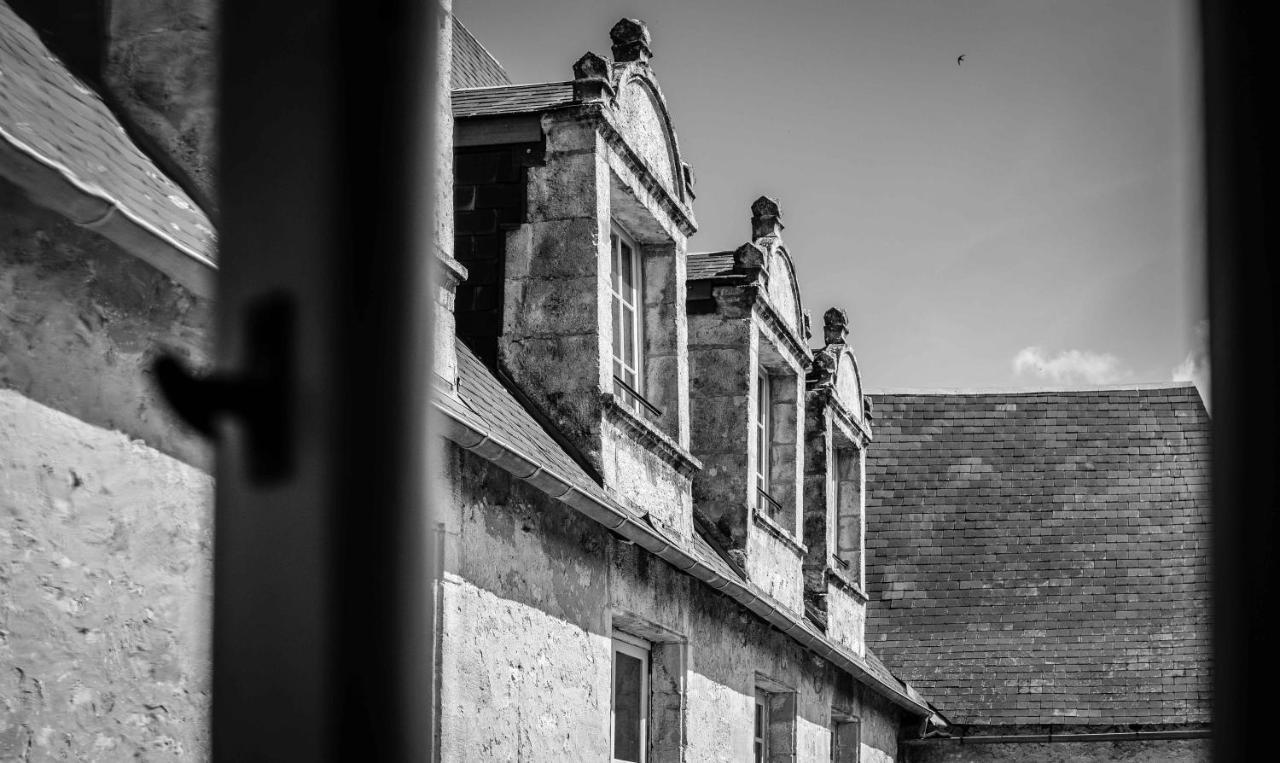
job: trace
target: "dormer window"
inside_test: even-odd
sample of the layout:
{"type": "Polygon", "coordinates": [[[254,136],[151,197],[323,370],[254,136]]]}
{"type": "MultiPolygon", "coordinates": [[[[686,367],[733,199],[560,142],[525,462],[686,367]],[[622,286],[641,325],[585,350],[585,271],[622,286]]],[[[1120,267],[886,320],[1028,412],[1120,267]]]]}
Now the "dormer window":
{"type": "Polygon", "coordinates": [[[760,368],[757,377],[758,389],[756,419],[756,438],[757,442],[755,472],[758,496],[762,502],[761,509],[769,513],[769,503],[774,502],[769,493],[770,482],[772,442],[771,433],[771,382],[767,371],[760,368]]]}
{"type": "Polygon", "coordinates": [[[639,414],[643,397],[643,350],[642,321],[643,271],[638,248],[633,238],[615,223],[611,230],[611,306],[613,318],[612,344],[613,358],[613,374],[624,394],[618,396],[621,404],[639,414]]]}
{"type": "Polygon", "coordinates": [[[835,468],[831,476],[836,503],[836,537],[835,560],[845,574],[858,585],[862,586],[863,552],[863,464],[860,450],[851,444],[835,450],[835,468]]]}

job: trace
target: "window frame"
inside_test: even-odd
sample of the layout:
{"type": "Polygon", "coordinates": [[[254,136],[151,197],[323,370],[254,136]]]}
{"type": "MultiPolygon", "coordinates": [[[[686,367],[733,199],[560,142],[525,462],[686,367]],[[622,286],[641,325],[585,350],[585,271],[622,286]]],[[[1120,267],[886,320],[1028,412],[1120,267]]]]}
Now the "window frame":
{"type": "Polygon", "coordinates": [[[754,724],[753,739],[753,758],[756,763],[766,763],[769,759],[770,696],[768,692],[757,687],[755,691],[753,719],[754,724]]]}
{"type": "MultiPolygon", "coordinates": [[[[772,378],[767,369],[762,365],[757,368],[756,432],[757,454],[754,470],[758,504],[761,499],[761,494],[772,497],[770,492],[772,472],[772,413],[773,401],[772,378]]],[[[767,506],[758,506],[759,510],[769,513],[767,506]]]]}
{"type": "Polygon", "coordinates": [[[614,219],[610,222],[610,257],[609,261],[610,307],[613,329],[611,337],[611,361],[613,376],[627,386],[633,394],[622,394],[619,402],[639,415],[645,390],[644,313],[644,276],[642,252],[634,237],[614,219]],[[624,334],[623,312],[629,308],[631,313],[631,328],[632,353],[630,358],[624,357],[627,338],[624,334]],[[630,252],[629,259],[631,283],[625,295],[621,280],[624,245],[630,252]],[[632,381],[627,380],[627,372],[631,373],[632,381]]]}
{"type": "Polygon", "coordinates": [[[860,589],[863,584],[863,571],[865,560],[865,480],[863,450],[859,445],[837,433],[831,454],[830,484],[834,500],[835,546],[832,555],[847,576],[853,580],[860,589]],[[846,496],[851,489],[855,493],[857,548],[849,548],[844,530],[846,522],[846,496]],[[852,478],[846,478],[845,470],[850,468],[856,471],[852,478]]]}
{"type": "Polygon", "coordinates": [[[611,650],[610,731],[609,729],[610,759],[614,763],[646,763],[649,758],[648,724],[650,713],[650,700],[651,684],[650,673],[652,661],[652,644],[645,640],[620,631],[614,631],[611,650]],[[617,676],[617,657],[619,653],[641,660],[641,681],[639,689],[640,724],[639,761],[629,761],[613,756],[616,750],[617,676]]]}

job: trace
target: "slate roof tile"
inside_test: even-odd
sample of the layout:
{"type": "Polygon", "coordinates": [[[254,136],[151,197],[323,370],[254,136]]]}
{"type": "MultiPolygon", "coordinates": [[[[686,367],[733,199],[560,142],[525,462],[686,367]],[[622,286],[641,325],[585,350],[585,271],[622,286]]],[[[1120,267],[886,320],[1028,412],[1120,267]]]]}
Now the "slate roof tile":
{"type": "Polygon", "coordinates": [[[574,104],[573,81],[563,82],[510,85],[453,90],[452,95],[452,109],[455,118],[508,115],[538,112],[574,104]]]}
{"type": "Polygon", "coordinates": [[[503,67],[455,15],[453,19],[451,88],[466,88],[498,86],[511,84],[511,79],[503,67]]]}
{"type": "Polygon", "coordinates": [[[187,252],[211,262],[215,256],[215,235],[209,219],[184,191],[166,177],[126,135],[121,124],[97,94],[71,74],[61,62],[49,52],[35,32],[5,3],[0,1],[0,140],[59,172],[67,180],[85,192],[116,204],[122,213],[187,252]]]}
{"type": "Polygon", "coordinates": [[[868,641],[955,723],[967,724],[1039,724],[1070,718],[1109,723],[1201,723],[1210,720],[1208,417],[1194,387],[1029,393],[875,395],[877,440],[867,457],[868,641]]]}
{"type": "Polygon", "coordinates": [[[734,263],[732,250],[724,252],[694,253],[687,255],[686,280],[696,280],[710,278],[726,273],[732,270],[734,263]]]}

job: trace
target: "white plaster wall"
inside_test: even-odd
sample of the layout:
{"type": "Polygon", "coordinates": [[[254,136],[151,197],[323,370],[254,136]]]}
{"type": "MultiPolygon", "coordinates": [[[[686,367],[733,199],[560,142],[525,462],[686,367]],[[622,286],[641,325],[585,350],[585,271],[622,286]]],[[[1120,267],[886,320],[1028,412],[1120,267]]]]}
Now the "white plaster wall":
{"type": "Polygon", "coordinates": [[[688,679],[687,739],[686,760],[714,762],[745,761],[752,760],[753,750],[752,742],[754,710],[754,696],[746,696],[714,681],[692,669],[688,679]]]}
{"type": "Polygon", "coordinates": [[[509,600],[477,587],[449,573],[441,584],[443,643],[441,655],[441,760],[446,761],[598,761],[610,759],[608,743],[611,675],[611,641],[530,606],[509,600]]]}
{"type": "Polygon", "coordinates": [[[865,653],[865,604],[847,591],[829,583],[827,588],[828,626],[828,635],[860,656],[865,653]]]}
{"type": "Polygon", "coordinates": [[[0,760],[47,760],[204,759],[208,753],[211,606],[212,480],[208,475],[121,433],[100,428],[30,400],[13,390],[0,389],[0,661],[6,680],[0,683],[0,760]]]}

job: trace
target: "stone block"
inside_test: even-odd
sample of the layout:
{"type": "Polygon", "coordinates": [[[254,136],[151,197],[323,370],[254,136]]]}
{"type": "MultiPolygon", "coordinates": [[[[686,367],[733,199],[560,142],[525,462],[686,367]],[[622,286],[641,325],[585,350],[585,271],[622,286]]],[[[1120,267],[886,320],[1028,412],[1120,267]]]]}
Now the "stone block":
{"type": "Polygon", "coordinates": [[[530,168],[528,174],[528,217],[530,221],[559,220],[573,218],[596,218],[599,211],[607,202],[608,187],[601,188],[598,179],[597,157],[590,153],[574,154],[548,155],[546,166],[530,168]]]}
{"type": "Polygon", "coordinates": [[[719,349],[697,349],[689,352],[690,395],[696,402],[694,407],[701,404],[702,399],[711,397],[746,396],[750,394],[751,369],[749,353],[745,347],[740,349],[727,348],[719,349]]]}
{"type": "Polygon", "coordinates": [[[600,225],[593,217],[562,220],[531,222],[511,233],[507,243],[507,271],[512,278],[530,277],[556,279],[595,277],[603,265],[600,250],[600,225]]]}
{"type": "Polygon", "coordinates": [[[553,280],[540,278],[508,279],[505,285],[505,324],[507,332],[515,336],[569,334],[594,334],[603,329],[599,308],[599,294],[595,277],[553,280]]]}

